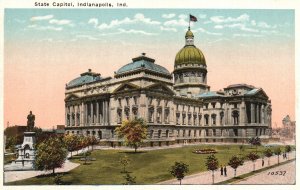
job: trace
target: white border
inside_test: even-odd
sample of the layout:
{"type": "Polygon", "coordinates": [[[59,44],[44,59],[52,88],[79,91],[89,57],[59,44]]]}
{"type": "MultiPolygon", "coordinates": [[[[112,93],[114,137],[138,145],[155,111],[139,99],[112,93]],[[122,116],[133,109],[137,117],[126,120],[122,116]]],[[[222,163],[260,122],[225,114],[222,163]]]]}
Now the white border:
{"type": "MultiPolygon", "coordinates": [[[[299,118],[299,102],[298,93],[300,89],[299,80],[299,38],[296,34],[300,34],[299,25],[299,9],[300,5],[298,0],[258,0],[254,2],[254,0],[178,0],[100,0],[39,0],[0,0],[0,30],[1,34],[0,39],[0,111],[0,123],[4,129],[5,124],[3,120],[3,93],[4,89],[3,78],[3,67],[4,59],[3,61],[4,35],[4,8],[31,8],[46,9],[53,8],[57,9],[60,7],[34,7],[34,2],[50,2],[48,3],[57,2],[95,2],[102,3],[109,2],[113,3],[120,2],[126,2],[129,8],[189,8],[193,9],[195,8],[218,9],[295,9],[295,69],[296,83],[296,103],[295,107],[296,111],[296,122],[299,118]]],[[[159,186],[155,185],[135,186],[119,186],[115,185],[103,186],[85,186],[87,185],[79,186],[24,186],[3,186],[3,172],[0,173],[0,185],[1,189],[40,189],[38,188],[47,189],[57,188],[64,189],[74,188],[77,189],[85,188],[92,189],[142,189],[156,189],[158,188],[163,190],[168,189],[234,189],[232,190],[244,188],[244,190],[253,189],[270,189],[274,190],[291,189],[296,189],[297,185],[215,185],[217,186],[209,185],[193,185],[179,186],[173,185],[171,186],[167,185],[159,186]]],[[[299,165],[297,162],[296,176],[296,180],[300,185],[299,176],[299,165]]],[[[1,145],[0,150],[3,154],[3,132],[0,135],[1,145]]],[[[1,153],[0,163],[2,172],[3,166],[3,155],[1,153]]],[[[73,9],[79,9],[76,5],[73,9]]],[[[299,136],[299,130],[297,130],[297,136],[299,136]]],[[[61,7],[65,9],[69,7],[61,7]]],[[[297,156],[299,156],[299,152],[297,152],[297,156]]],[[[98,9],[96,8],[88,8],[91,9],[98,9]]],[[[299,144],[297,140],[297,147],[299,144]]]]}

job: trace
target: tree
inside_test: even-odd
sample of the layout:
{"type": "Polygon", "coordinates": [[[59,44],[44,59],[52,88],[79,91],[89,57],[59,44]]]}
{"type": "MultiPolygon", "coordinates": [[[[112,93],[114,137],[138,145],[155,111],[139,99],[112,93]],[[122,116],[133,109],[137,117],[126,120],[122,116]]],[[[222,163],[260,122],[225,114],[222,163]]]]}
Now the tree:
{"type": "Polygon", "coordinates": [[[260,146],[261,145],[261,141],[259,137],[253,137],[248,140],[249,145],[250,143],[252,147],[252,145],[255,146],[256,146],[256,153],[257,151],[257,146],[260,146]]]}
{"type": "Polygon", "coordinates": [[[188,167],[190,167],[186,164],[182,162],[175,162],[175,163],[172,167],[171,165],[171,169],[169,171],[171,174],[172,175],[177,178],[178,181],[179,179],[180,183],[181,186],[181,182],[185,175],[189,170],[188,167]]]}
{"type": "Polygon", "coordinates": [[[129,165],[131,160],[125,155],[125,156],[121,158],[119,162],[123,165],[123,173],[126,173],[126,166],[129,165]]]}
{"type": "Polygon", "coordinates": [[[264,151],[264,155],[268,158],[268,167],[270,164],[270,158],[273,154],[271,149],[269,148],[264,151]]]}
{"type": "Polygon", "coordinates": [[[281,155],[281,151],[280,147],[276,147],[274,151],[274,154],[277,155],[278,161],[278,165],[279,163],[279,156],[281,155]]]}
{"type": "Polygon", "coordinates": [[[285,147],[285,151],[287,154],[287,159],[289,159],[289,155],[288,157],[289,153],[289,151],[290,153],[292,149],[290,145],[286,145],[285,147]]]}
{"type": "Polygon", "coordinates": [[[243,159],[235,155],[233,155],[229,161],[228,164],[230,166],[234,169],[234,177],[236,177],[236,171],[239,166],[243,165],[244,162],[243,159]]]}
{"type": "Polygon", "coordinates": [[[250,152],[247,156],[247,158],[253,162],[253,171],[255,171],[255,163],[258,158],[259,158],[258,154],[254,152],[250,152]]]}
{"type": "Polygon", "coordinates": [[[68,153],[64,143],[60,138],[56,137],[50,137],[50,138],[44,141],[37,145],[36,155],[35,159],[35,163],[36,169],[41,170],[52,170],[54,175],[55,171],[55,168],[59,168],[62,167],[67,157],[67,153],[68,153]]]}
{"type": "Polygon", "coordinates": [[[83,139],[83,136],[75,135],[74,136],[74,142],[73,140],[74,144],[74,150],[75,152],[76,150],[78,155],[78,151],[81,149],[82,149],[84,144],[82,143],[83,139]]]}
{"type": "Polygon", "coordinates": [[[124,185],[131,185],[136,184],[136,183],[135,179],[137,178],[132,176],[127,172],[125,176],[123,176],[126,181],[126,182],[122,184],[124,185]]]}
{"type": "Polygon", "coordinates": [[[209,156],[208,156],[206,160],[206,164],[207,170],[213,171],[212,172],[212,182],[214,185],[214,171],[218,169],[219,165],[218,159],[216,158],[214,154],[213,154],[209,156]]]}
{"type": "Polygon", "coordinates": [[[71,154],[71,159],[72,157],[72,152],[76,150],[77,143],[76,140],[78,139],[75,135],[71,134],[67,134],[69,135],[65,135],[64,138],[64,142],[67,148],[67,149],[71,154]]]}
{"type": "Polygon", "coordinates": [[[94,145],[98,144],[98,141],[96,137],[95,136],[91,136],[90,138],[89,136],[89,145],[93,146],[92,147],[92,152],[93,150],[94,145]]]}
{"type": "Polygon", "coordinates": [[[124,143],[129,146],[133,146],[135,150],[136,153],[137,149],[143,141],[143,140],[147,138],[147,126],[143,119],[141,118],[137,118],[139,119],[127,120],[123,121],[121,126],[117,127],[115,130],[119,138],[124,138],[125,142],[124,143]]]}
{"type": "Polygon", "coordinates": [[[15,137],[8,137],[6,141],[6,143],[5,148],[10,150],[10,152],[14,153],[15,151],[15,147],[17,143],[17,138],[15,137]]]}
{"type": "Polygon", "coordinates": [[[86,148],[87,146],[89,151],[90,140],[88,139],[91,137],[87,136],[83,136],[81,139],[80,144],[81,142],[81,148],[86,148]]]}

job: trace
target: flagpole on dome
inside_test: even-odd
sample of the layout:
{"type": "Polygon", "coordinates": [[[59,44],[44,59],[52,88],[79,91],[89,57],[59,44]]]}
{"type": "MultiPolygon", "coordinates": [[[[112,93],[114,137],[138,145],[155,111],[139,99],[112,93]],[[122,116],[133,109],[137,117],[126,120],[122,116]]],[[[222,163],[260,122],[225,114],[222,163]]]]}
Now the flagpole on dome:
{"type": "Polygon", "coordinates": [[[191,14],[189,14],[189,24],[188,30],[190,30],[190,23],[191,19],[190,18],[191,18],[191,14]]]}

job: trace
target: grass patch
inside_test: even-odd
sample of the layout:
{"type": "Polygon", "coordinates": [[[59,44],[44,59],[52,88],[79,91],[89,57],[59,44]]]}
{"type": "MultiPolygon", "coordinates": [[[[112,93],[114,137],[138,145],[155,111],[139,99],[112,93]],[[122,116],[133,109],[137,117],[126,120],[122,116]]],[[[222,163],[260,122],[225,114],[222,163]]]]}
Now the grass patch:
{"type": "Polygon", "coordinates": [[[296,159],[293,159],[277,164],[256,170],[249,173],[248,173],[235,177],[228,180],[217,183],[216,184],[216,185],[220,185],[231,184],[238,181],[246,178],[251,176],[265,171],[276,167],[282,165],[289,163],[295,160],[296,159]]]}
{"type": "MultiPolygon", "coordinates": [[[[192,153],[195,149],[212,148],[217,151],[216,156],[218,159],[220,164],[224,165],[228,163],[228,161],[232,155],[241,154],[239,155],[243,156],[256,149],[252,147],[244,144],[245,149],[241,152],[238,145],[196,145],[194,146],[187,146],[180,148],[175,148],[147,151],[139,151],[139,153],[133,153],[133,151],[115,150],[94,150],[89,157],[96,158],[96,161],[91,161],[89,165],[83,165],[84,161],[80,161],[81,156],[75,156],[72,158],[72,162],[80,163],[81,165],[68,173],[63,175],[62,178],[63,184],[70,184],[75,185],[80,184],[84,185],[113,184],[121,184],[125,182],[123,177],[125,174],[120,172],[124,169],[119,162],[120,159],[126,155],[132,161],[126,168],[129,173],[136,178],[137,184],[153,184],[171,179],[173,178],[169,172],[170,167],[174,164],[175,161],[181,161],[189,165],[189,171],[188,175],[204,171],[206,171],[205,161],[206,161],[207,154],[198,154],[192,153]]],[[[19,181],[7,183],[4,185],[50,185],[54,184],[53,177],[49,176],[45,176],[43,177],[35,177],[19,181]]],[[[264,147],[259,146],[257,150],[259,156],[263,154],[264,147]]]]}
{"type": "Polygon", "coordinates": [[[15,155],[5,155],[4,158],[4,164],[8,164],[12,162],[14,159],[15,161],[15,155]]]}

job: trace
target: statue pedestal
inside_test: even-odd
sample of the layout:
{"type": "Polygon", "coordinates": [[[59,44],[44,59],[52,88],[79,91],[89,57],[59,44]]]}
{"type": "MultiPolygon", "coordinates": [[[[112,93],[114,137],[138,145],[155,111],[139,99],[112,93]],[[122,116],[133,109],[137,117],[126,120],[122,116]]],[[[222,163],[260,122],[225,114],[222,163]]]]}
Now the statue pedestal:
{"type": "Polygon", "coordinates": [[[35,132],[24,132],[24,137],[22,145],[18,148],[18,154],[17,152],[18,158],[9,165],[4,166],[4,170],[7,171],[26,170],[34,170],[35,152],[35,147],[36,139],[35,132]]]}

